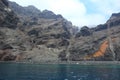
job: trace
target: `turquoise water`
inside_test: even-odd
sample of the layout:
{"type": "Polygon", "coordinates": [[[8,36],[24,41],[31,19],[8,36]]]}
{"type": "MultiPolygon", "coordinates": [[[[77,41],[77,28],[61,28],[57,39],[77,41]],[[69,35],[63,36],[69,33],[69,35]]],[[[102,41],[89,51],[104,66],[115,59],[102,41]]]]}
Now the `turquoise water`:
{"type": "Polygon", "coordinates": [[[69,65],[71,64],[31,64],[15,63],[0,63],[0,80],[120,80],[120,66],[118,65],[82,65],[78,64],[80,65],[75,64],[69,65]]]}

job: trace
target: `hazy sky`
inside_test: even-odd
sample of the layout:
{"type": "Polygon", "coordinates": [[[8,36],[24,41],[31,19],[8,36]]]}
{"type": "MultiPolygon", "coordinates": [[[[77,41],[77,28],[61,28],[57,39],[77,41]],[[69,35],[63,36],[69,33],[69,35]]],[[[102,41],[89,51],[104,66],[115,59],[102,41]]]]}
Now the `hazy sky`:
{"type": "Polygon", "coordinates": [[[64,16],[65,18],[73,23],[73,25],[82,26],[86,25],[89,26],[98,25],[96,24],[105,23],[107,19],[108,20],[112,13],[116,13],[120,12],[120,0],[11,0],[9,1],[14,1],[23,6],[32,5],[33,5],[39,9],[42,10],[47,9],[52,11],[57,14],[62,14],[63,18],[64,16]]]}

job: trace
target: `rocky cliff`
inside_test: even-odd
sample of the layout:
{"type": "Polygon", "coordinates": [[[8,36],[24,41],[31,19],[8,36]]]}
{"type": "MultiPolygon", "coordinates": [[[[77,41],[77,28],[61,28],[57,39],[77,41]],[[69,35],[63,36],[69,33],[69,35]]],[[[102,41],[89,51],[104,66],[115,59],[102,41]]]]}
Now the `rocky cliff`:
{"type": "Polygon", "coordinates": [[[47,62],[52,61],[50,62],[63,61],[70,60],[70,61],[91,60],[120,60],[119,47],[120,49],[120,17],[119,13],[112,14],[110,18],[105,24],[101,24],[93,28],[90,28],[86,26],[82,27],[79,32],[77,27],[73,26],[71,22],[67,20],[60,15],[56,15],[51,11],[47,10],[41,11],[36,8],[33,6],[23,7],[14,2],[12,2],[5,0],[0,0],[0,60],[3,61],[32,61],[43,62],[47,62]]]}
{"type": "Polygon", "coordinates": [[[21,58],[18,56],[21,56],[27,48],[28,50],[30,45],[31,45],[29,40],[29,36],[25,35],[27,34],[25,33],[24,32],[20,30],[20,28],[22,25],[22,24],[19,19],[19,17],[17,17],[17,13],[16,15],[13,10],[9,7],[9,4],[7,0],[0,0],[0,60],[3,61],[19,60],[21,58]]]}
{"type": "MultiPolygon", "coordinates": [[[[75,47],[79,45],[83,46],[81,48],[80,46],[75,49],[77,52],[77,49],[79,54],[82,54],[83,52],[83,56],[87,55],[84,58],[86,60],[119,60],[120,55],[119,52],[119,48],[118,50],[119,46],[120,42],[119,43],[120,35],[120,25],[119,23],[120,19],[120,15],[119,15],[120,13],[114,13],[110,18],[105,24],[101,24],[93,28],[89,28],[86,26],[82,27],[80,31],[76,35],[75,41],[78,41],[77,45],[73,46],[75,47]],[[79,51],[78,48],[80,49],[79,51]]],[[[72,55],[71,57],[73,57],[72,55]]],[[[83,59],[83,57],[81,58],[83,59]]]]}

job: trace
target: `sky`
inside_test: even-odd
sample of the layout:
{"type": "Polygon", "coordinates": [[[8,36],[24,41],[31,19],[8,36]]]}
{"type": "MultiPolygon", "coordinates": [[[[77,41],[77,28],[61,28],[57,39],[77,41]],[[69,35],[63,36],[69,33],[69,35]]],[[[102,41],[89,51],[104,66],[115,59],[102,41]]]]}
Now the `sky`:
{"type": "Polygon", "coordinates": [[[71,21],[73,24],[74,25],[81,27],[84,26],[94,27],[94,26],[99,24],[103,24],[109,19],[112,14],[112,13],[116,13],[120,12],[120,0],[11,0],[9,1],[13,1],[21,5],[22,6],[34,5],[36,7],[42,11],[46,9],[52,11],[56,14],[60,14],[66,19],[69,21],[71,21]]]}

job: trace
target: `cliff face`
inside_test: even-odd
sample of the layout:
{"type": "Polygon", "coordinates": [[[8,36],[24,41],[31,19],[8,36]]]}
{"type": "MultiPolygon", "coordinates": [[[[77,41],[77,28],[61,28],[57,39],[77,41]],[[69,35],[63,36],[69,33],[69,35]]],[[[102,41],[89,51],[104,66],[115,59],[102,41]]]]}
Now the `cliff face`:
{"type": "Polygon", "coordinates": [[[9,2],[11,8],[17,15],[20,19],[22,24],[22,26],[18,28],[24,32],[24,33],[28,35],[30,43],[31,49],[27,49],[23,55],[22,56],[23,59],[21,60],[44,61],[56,61],[60,60],[60,59],[59,55],[68,47],[70,39],[73,34],[75,34],[78,29],[72,26],[72,23],[63,18],[61,15],[57,15],[55,14],[51,11],[45,10],[41,12],[42,11],[37,10],[34,6],[22,7],[15,3],[11,2],[9,2]],[[34,11],[32,10],[33,8],[34,10],[34,11]]]}
{"type": "Polygon", "coordinates": [[[12,28],[16,28],[16,26],[18,22],[19,19],[18,19],[14,13],[8,6],[9,6],[7,1],[5,0],[0,0],[0,27],[5,27],[12,28]]]}
{"type": "MultiPolygon", "coordinates": [[[[120,40],[119,42],[120,36],[120,23],[119,25],[120,18],[119,13],[114,13],[116,14],[112,14],[112,15],[108,21],[104,24],[98,25],[97,27],[93,28],[89,28],[85,26],[86,27],[81,28],[80,33],[79,31],[76,35],[76,39],[74,40],[80,42],[78,43],[73,47],[75,47],[79,45],[83,46],[81,48],[80,46],[76,48],[75,49],[76,52],[77,50],[78,54],[82,54],[82,52],[84,57],[86,54],[85,60],[119,60],[120,56],[119,51],[119,46],[120,40]],[[109,25],[109,30],[108,28],[109,25]],[[81,50],[78,50],[79,49],[81,50]]],[[[81,57],[82,59],[84,58],[82,57],[81,57]]],[[[76,54],[75,52],[74,54],[76,54]]],[[[72,55],[71,57],[73,57],[72,55]]],[[[80,59],[79,57],[78,59],[80,59]]]]}
{"type": "Polygon", "coordinates": [[[17,16],[11,8],[10,10],[9,4],[7,0],[0,0],[0,60],[3,61],[9,61],[13,60],[12,61],[17,59],[18,61],[18,57],[22,55],[26,49],[30,49],[29,45],[30,46],[31,45],[29,40],[29,36],[25,35],[27,34],[25,33],[24,32],[20,30],[20,28],[22,25],[22,24],[17,16]]]}
{"type": "Polygon", "coordinates": [[[17,27],[17,25],[19,21],[19,20],[14,13],[9,7],[9,5],[7,1],[8,0],[0,0],[0,60],[6,60],[4,61],[9,60],[14,60],[16,56],[13,55],[12,52],[13,47],[11,43],[12,43],[13,38],[11,37],[13,33],[17,27]]]}
{"type": "Polygon", "coordinates": [[[9,2],[9,4],[7,0],[0,0],[0,60],[5,61],[11,61],[9,60],[16,61],[32,61],[45,62],[54,61],[52,62],[59,61],[63,61],[68,60],[72,61],[85,60],[119,60],[120,58],[119,50],[120,46],[119,44],[120,42],[120,26],[119,21],[120,23],[120,17],[119,13],[113,14],[112,15],[108,21],[104,24],[98,25],[98,26],[94,28],[90,28],[86,26],[82,27],[79,32],[78,30],[79,29],[72,25],[72,23],[63,18],[61,15],[57,15],[55,14],[51,11],[46,10],[42,11],[39,10],[33,6],[23,7],[13,2],[9,2]],[[110,23],[110,28],[108,32],[108,29],[108,23],[110,23]]]}

